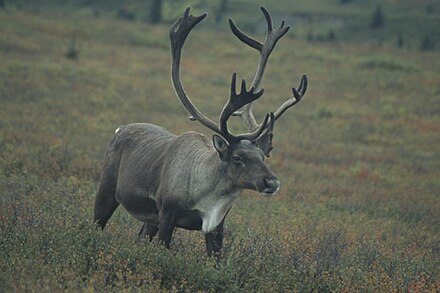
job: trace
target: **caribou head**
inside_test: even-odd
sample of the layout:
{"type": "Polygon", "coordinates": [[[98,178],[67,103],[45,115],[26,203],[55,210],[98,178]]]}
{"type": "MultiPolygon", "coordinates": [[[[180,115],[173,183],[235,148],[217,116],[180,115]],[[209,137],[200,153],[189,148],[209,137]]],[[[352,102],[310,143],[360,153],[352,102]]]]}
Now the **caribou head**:
{"type": "Polygon", "coordinates": [[[232,31],[237,38],[260,53],[260,61],[252,83],[249,90],[247,90],[246,81],[242,79],[240,92],[236,93],[236,72],[232,76],[230,96],[220,115],[220,124],[215,123],[200,112],[188,97],[181,83],[180,76],[180,63],[182,48],[190,31],[208,15],[205,13],[199,16],[190,15],[190,8],[186,9],[183,16],[178,18],[175,23],[171,26],[170,35],[172,55],[172,80],[175,91],[180,101],[190,114],[189,120],[198,121],[204,126],[219,134],[213,136],[213,143],[222,160],[228,163],[230,171],[231,178],[236,178],[238,186],[259,191],[263,196],[271,196],[279,190],[280,184],[278,180],[264,164],[264,156],[269,157],[272,149],[272,143],[274,122],[289,108],[298,103],[306,92],[307,86],[307,77],[303,75],[298,89],[292,88],[293,97],[289,99],[274,112],[267,113],[262,123],[257,123],[252,110],[252,103],[263,95],[265,89],[258,89],[262,79],[268,59],[278,40],[286,34],[290,28],[282,21],[279,27],[274,30],[271,17],[265,8],[261,7],[267,26],[267,35],[264,44],[241,32],[230,17],[229,22],[232,31]],[[227,122],[231,116],[241,116],[250,133],[236,135],[231,134],[228,129],[227,122]]]}

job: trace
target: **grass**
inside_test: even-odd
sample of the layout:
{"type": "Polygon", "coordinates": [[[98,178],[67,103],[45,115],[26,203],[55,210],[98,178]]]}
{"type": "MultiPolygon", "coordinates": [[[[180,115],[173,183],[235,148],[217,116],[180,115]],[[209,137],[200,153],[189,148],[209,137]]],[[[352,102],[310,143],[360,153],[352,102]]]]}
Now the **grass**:
{"type": "MultiPolygon", "coordinates": [[[[66,14],[61,8],[49,3],[49,9],[17,9],[7,3],[6,10],[0,10],[0,104],[0,292],[43,291],[210,291],[227,292],[250,291],[440,291],[439,227],[440,125],[440,60],[438,51],[422,52],[409,48],[402,50],[389,46],[376,47],[374,38],[367,46],[347,41],[310,43],[303,38],[285,38],[280,42],[271,59],[263,83],[265,95],[256,106],[257,117],[283,103],[304,72],[309,76],[310,87],[303,101],[277,121],[272,158],[268,162],[282,181],[282,189],[275,198],[265,199],[252,192],[244,192],[231,211],[226,222],[224,255],[219,265],[205,256],[203,233],[177,230],[170,251],[158,245],[140,242],[135,238],[141,225],[120,207],[104,232],[97,230],[92,223],[92,208],[105,148],[117,126],[132,122],[149,122],[161,125],[176,133],[194,130],[210,135],[209,131],[187,120],[187,114],[176,100],[169,77],[168,25],[152,27],[141,21],[116,20],[116,11],[106,10],[95,18],[88,7],[66,14]],[[78,60],[64,58],[74,36],[78,60]]],[[[249,80],[255,70],[258,56],[235,40],[229,32],[195,29],[189,39],[183,58],[183,84],[196,104],[211,117],[217,117],[227,97],[229,80],[233,71],[249,80]]],[[[298,10],[332,14],[338,9],[328,4],[315,9],[317,1],[298,1],[298,10]]],[[[359,14],[360,1],[347,7],[344,13],[359,14]]],[[[231,124],[235,131],[244,130],[238,120],[231,124]]],[[[394,17],[398,19],[404,10],[397,9],[394,17]]],[[[269,10],[284,9],[282,4],[269,10]]],[[[240,15],[233,15],[240,26],[240,15]]]]}

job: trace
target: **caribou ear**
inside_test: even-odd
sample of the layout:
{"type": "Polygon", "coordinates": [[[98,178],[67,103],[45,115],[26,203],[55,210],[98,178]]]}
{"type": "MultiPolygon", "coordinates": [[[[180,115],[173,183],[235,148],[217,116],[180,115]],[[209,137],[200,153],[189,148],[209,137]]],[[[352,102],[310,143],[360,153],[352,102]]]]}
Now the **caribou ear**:
{"type": "Polygon", "coordinates": [[[273,148],[272,144],[273,134],[273,129],[275,120],[274,115],[273,113],[270,113],[270,115],[267,127],[261,135],[257,138],[255,142],[258,148],[260,148],[263,152],[266,157],[270,157],[270,152],[273,148]]]}
{"type": "Polygon", "coordinates": [[[214,134],[212,140],[213,138],[213,144],[215,148],[218,152],[221,159],[222,160],[226,160],[229,145],[225,139],[224,139],[220,136],[216,134],[214,134]]]}
{"type": "Polygon", "coordinates": [[[273,148],[272,143],[273,134],[272,131],[268,131],[266,130],[263,134],[258,137],[255,143],[256,143],[257,147],[261,149],[266,157],[270,157],[270,153],[273,148]]]}

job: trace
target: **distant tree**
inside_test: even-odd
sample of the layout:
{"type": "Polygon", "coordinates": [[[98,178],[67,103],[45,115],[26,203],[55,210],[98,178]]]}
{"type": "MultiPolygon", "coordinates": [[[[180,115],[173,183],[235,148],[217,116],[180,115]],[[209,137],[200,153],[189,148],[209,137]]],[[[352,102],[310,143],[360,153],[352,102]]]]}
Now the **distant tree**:
{"type": "Polygon", "coordinates": [[[90,6],[92,4],[92,0],[82,0],[79,4],[83,6],[90,6]]]}
{"type": "Polygon", "coordinates": [[[379,4],[374,11],[370,24],[370,27],[373,28],[380,28],[384,26],[384,15],[380,6],[379,4]]]}
{"type": "Polygon", "coordinates": [[[434,11],[434,9],[432,5],[430,4],[428,4],[426,8],[426,12],[429,14],[433,13],[434,11]]]}
{"type": "Polygon", "coordinates": [[[347,4],[352,1],[350,0],[340,0],[341,4],[347,4]]]}
{"type": "Polygon", "coordinates": [[[162,20],[162,0],[152,0],[151,6],[150,9],[150,17],[149,19],[150,23],[155,24],[160,23],[162,20]]]}
{"type": "Polygon", "coordinates": [[[5,7],[5,0],[0,0],[0,9],[6,8],[5,7]]]}
{"type": "Polygon", "coordinates": [[[432,40],[429,35],[426,35],[421,44],[420,49],[420,50],[425,51],[434,50],[435,46],[433,41],[432,40]]]}
{"type": "Polygon", "coordinates": [[[228,7],[228,0],[220,0],[220,4],[218,8],[215,12],[215,20],[216,24],[219,24],[221,22],[223,14],[227,11],[228,7]]]}
{"type": "Polygon", "coordinates": [[[71,43],[69,48],[67,52],[65,53],[65,57],[68,59],[75,60],[79,59],[78,58],[79,53],[75,47],[76,42],[76,38],[74,37],[72,37],[71,43]]]}
{"type": "Polygon", "coordinates": [[[309,31],[306,37],[307,41],[311,42],[314,41],[314,36],[312,32],[310,31],[309,31]]]}
{"type": "Polygon", "coordinates": [[[117,15],[116,15],[118,19],[133,21],[135,20],[135,16],[136,16],[134,12],[128,11],[128,10],[124,8],[120,8],[117,12],[117,15]]]}
{"type": "Polygon", "coordinates": [[[397,37],[397,47],[399,48],[403,48],[404,46],[404,39],[402,34],[400,32],[397,37]]]}
{"type": "Polygon", "coordinates": [[[330,30],[328,34],[327,39],[329,41],[334,41],[336,39],[336,35],[334,31],[332,30],[330,30]]]}

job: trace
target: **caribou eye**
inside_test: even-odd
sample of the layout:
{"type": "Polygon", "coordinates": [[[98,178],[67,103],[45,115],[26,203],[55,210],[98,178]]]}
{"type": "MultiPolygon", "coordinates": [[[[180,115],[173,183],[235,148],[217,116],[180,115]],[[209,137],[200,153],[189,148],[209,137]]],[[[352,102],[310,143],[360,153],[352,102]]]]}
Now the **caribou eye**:
{"type": "Polygon", "coordinates": [[[238,156],[234,155],[232,158],[233,161],[235,165],[242,167],[246,166],[245,165],[245,164],[240,156],[238,156]]]}
{"type": "Polygon", "coordinates": [[[237,156],[234,156],[232,157],[234,162],[242,162],[242,161],[241,157],[237,156]]]}

